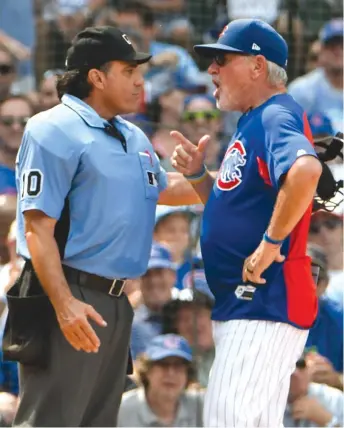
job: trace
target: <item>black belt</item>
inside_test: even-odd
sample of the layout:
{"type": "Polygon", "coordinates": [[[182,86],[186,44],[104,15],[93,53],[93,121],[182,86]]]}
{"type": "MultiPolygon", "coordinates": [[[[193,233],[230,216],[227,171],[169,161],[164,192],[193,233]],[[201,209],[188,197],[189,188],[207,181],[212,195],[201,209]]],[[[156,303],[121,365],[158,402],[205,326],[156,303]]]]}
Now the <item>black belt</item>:
{"type": "Polygon", "coordinates": [[[63,264],[63,269],[67,280],[72,283],[76,284],[80,286],[104,293],[116,297],[120,297],[123,292],[126,281],[126,279],[115,279],[113,280],[93,274],[89,273],[64,265],[63,264]]]}

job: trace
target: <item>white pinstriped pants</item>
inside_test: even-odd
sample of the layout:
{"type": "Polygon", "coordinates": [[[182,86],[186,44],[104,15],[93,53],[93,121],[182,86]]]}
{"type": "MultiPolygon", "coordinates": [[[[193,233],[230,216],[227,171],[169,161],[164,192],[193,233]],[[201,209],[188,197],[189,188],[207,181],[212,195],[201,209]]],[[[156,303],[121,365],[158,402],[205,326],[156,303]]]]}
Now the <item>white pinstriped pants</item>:
{"type": "Polygon", "coordinates": [[[216,351],[215,359],[210,375],[204,406],[204,427],[269,427],[276,428],[283,427],[283,418],[290,385],[290,377],[295,368],[295,364],[302,354],[308,335],[308,331],[299,329],[287,324],[268,321],[242,320],[233,320],[224,322],[213,321],[213,332],[216,351]]]}

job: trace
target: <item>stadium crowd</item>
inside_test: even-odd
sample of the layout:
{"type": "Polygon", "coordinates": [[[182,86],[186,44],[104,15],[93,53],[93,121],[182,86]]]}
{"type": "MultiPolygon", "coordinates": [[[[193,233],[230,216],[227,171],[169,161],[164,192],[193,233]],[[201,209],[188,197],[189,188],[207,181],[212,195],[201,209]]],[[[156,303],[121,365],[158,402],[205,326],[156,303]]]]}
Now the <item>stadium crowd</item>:
{"type": "MultiPolygon", "coordinates": [[[[168,133],[173,129],[181,130],[193,142],[206,133],[212,137],[206,156],[206,164],[210,170],[217,170],[240,115],[235,113],[223,113],[216,109],[211,80],[205,71],[208,66],[193,55],[192,47],[196,42],[215,41],[228,20],[245,17],[257,17],[275,26],[288,41],[291,53],[288,69],[290,78],[289,92],[307,111],[314,139],[332,136],[339,131],[343,132],[343,14],[341,1],[311,0],[288,2],[281,0],[140,0],[1,0],[0,11],[0,335],[3,329],[7,313],[5,294],[20,273],[23,262],[16,254],[16,204],[15,161],[26,122],[30,117],[59,103],[55,86],[57,76],[63,72],[66,50],[77,32],[88,25],[114,25],[123,30],[139,50],[152,52],[153,58],[144,68],[145,84],[140,111],[126,116],[148,135],[165,169],[173,172],[170,159],[175,144],[168,133]]],[[[175,207],[158,206],[153,245],[147,272],[142,277],[129,281],[125,289],[135,312],[131,342],[135,371],[128,380],[119,415],[119,426],[202,426],[203,395],[214,356],[211,323],[212,296],[205,279],[198,237],[203,206],[175,207]]],[[[292,378],[284,422],[286,427],[297,426],[312,427],[323,426],[329,415],[336,418],[341,427],[344,423],[343,406],[343,213],[340,205],[333,213],[319,211],[312,217],[309,235],[308,254],[320,269],[317,290],[319,298],[319,313],[316,325],[311,329],[303,358],[299,360],[292,378]]],[[[0,426],[10,426],[18,401],[18,377],[16,364],[2,361],[0,365],[0,426]]],[[[343,166],[335,161],[330,166],[336,179],[343,179],[343,166]]]]}

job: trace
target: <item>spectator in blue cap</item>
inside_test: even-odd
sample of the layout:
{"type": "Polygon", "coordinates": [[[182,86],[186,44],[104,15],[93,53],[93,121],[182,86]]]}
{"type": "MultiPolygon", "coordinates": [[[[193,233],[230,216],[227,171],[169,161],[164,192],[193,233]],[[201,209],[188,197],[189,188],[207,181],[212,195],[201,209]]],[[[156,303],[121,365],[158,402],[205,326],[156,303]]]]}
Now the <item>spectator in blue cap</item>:
{"type": "Polygon", "coordinates": [[[156,221],[154,231],[154,237],[155,241],[167,246],[171,252],[173,260],[176,266],[176,281],[175,288],[182,289],[186,287],[185,280],[187,275],[192,268],[196,268],[201,263],[201,259],[193,255],[191,247],[192,237],[192,222],[196,220],[196,213],[193,207],[187,206],[170,206],[158,205],[156,212],[156,221]]]}
{"type": "Polygon", "coordinates": [[[131,339],[131,347],[132,355],[135,360],[140,353],[144,352],[148,343],[157,335],[161,333],[162,323],[161,311],[163,307],[172,297],[173,288],[176,280],[176,267],[172,259],[171,252],[165,247],[157,243],[153,243],[147,271],[141,278],[141,296],[142,303],[135,309],[134,316],[131,339]]]}
{"type": "Polygon", "coordinates": [[[173,333],[181,335],[187,340],[191,347],[197,364],[196,368],[197,374],[197,380],[202,387],[207,387],[209,375],[215,356],[215,350],[212,335],[211,313],[214,302],[214,298],[206,281],[204,270],[199,270],[189,273],[188,277],[189,287],[178,292],[171,301],[166,304],[163,309],[163,334],[173,333]]]}
{"type": "Polygon", "coordinates": [[[326,23],[319,34],[320,48],[318,56],[318,61],[319,67],[307,74],[294,80],[289,86],[289,92],[294,98],[305,110],[309,114],[320,113],[326,115],[330,120],[333,128],[337,131],[343,131],[343,28],[343,18],[336,18],[326,23]]]}
{"type": "Polygon", "coordinates": [[[193,354],[189,344],[183,337],[173,334],[156,336],[149,344],[144,355],[140,356],[137,373],[139,388],[128,392],[123,395],[121,406],[119,411],[118,426],[123,427],[181,426],[202,426],[203,391],[188,388],[194,380],[193,354]]]}
{"type": "Polygon", "coordinates": [[[330,120],[325,114],[316,112],[314,113],[309,115],[308,118],[311,129],[313,136],[315,139],[319,138],[328,137],[334,135],[334,131],[330,120]]]}

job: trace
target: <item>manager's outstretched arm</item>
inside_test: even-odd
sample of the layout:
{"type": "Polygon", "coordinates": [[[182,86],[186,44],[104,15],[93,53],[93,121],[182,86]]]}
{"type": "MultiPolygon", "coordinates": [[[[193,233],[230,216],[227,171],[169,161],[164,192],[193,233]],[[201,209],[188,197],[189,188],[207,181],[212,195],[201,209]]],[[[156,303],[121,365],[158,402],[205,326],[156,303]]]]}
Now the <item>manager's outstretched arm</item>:
{"type": "Polygon", "coordinates": [[[172,165],[178,172],[168,174],[168,187],[165,191],[161,193],[159,200],[159,204],[172,205],[188,205],[193,204],[206,203],[212,190],[217,172],[209,172],[204,166],[204,162],[205,150],[210,137],[206,135],[199,141],[198,146],[194,144],[177,131],[172,131],[171,136],[175,138],[177,144],[171,159],[172,165]]]}

